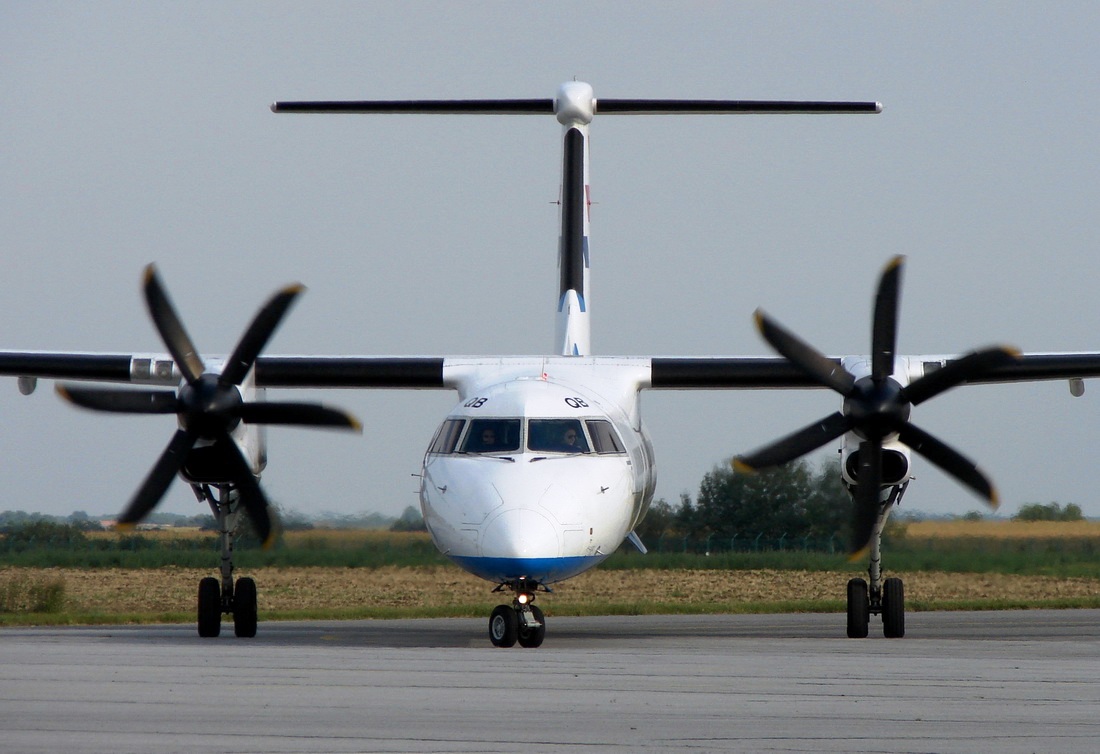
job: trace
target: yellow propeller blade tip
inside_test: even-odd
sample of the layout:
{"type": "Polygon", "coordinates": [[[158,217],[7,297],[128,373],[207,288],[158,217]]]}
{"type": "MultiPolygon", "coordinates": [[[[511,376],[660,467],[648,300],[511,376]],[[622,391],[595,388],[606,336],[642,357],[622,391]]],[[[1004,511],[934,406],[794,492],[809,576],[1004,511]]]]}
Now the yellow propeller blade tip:
{"type": "Polygon", "coordinates": [[[870,548],[869,546],[865,546],[849,555],[847,559],[849,563],[854,563],[863,560],[868,555],[870,548]]]}
{"type": "Polygon", "coordinates": [[[731,466],[735,472],[746,474],[752,474],[756,472],[755,468],[746,464],[739,458],[734,457],[731,461],[731,466]]]}
{"type": "Polygon", "coordinates": [[[763,326],[765,314],[762,308],[758,308],[753,312],[753,317],[755,325],[758,331],[763,331],[763,326]]]}
{"type": "Polygon", "coordinates": [[[116,531],[124,533],[128,533],[134,531],[138,525],[136,523],[126,522],[117,522],[115,527],[116,531]]]}

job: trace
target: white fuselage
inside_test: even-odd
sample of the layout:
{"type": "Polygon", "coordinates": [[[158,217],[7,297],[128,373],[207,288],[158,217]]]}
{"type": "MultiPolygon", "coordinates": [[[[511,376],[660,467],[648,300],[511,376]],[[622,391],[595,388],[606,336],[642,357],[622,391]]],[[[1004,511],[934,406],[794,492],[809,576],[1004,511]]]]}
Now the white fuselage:
{"type": "Polygon", "coordinates": [[[420,498],[425,522],[439,550],[469,572],[499,584],[522,579],[547,584],[569,578],[598,564],[619,546],[648,509],[656,483],[652,446],[637,415],[637,366],[625,362],[618,383],[603,378],[593,383],[594,367],[589,359],[550,358],[510,367],[496,363],[492,383],[478,383],[476,364],[454,376],[462,399],[443,422],[424,458],[420,498]]]}

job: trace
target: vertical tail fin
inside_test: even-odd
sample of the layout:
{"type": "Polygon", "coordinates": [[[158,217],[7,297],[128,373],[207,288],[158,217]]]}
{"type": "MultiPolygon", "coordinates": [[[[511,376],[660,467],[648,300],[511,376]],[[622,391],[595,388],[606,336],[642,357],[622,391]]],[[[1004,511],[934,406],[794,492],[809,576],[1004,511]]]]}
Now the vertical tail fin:
{"type": "Polygon", "coordinates": [[[591,349],[588,305],[590,260],[589,253],[588,179],[589,174],[588,125],[592,118],[594,101],[591,87],[578,81],[562,85],[555,103],[555,112],[563,127],[563,160],[561,198],[561,233],[559,241],[559,267],[560,279],[556,328],[556,351],[563,355],[590,355],[591,349]]]}

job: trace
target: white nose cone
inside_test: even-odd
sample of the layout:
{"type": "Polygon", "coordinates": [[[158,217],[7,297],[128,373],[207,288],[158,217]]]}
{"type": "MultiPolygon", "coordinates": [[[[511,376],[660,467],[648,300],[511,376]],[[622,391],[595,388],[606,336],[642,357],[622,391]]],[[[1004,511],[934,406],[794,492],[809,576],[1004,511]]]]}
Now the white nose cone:
{"type": "Polygon", "coordinates": [[[558,557],[561,551],[557,529],[547,517],[537,511],[526,508],[505,510],[487,525],[482,536],[481,551],[484,556],[494,558],[540,559],[558,557]]]}

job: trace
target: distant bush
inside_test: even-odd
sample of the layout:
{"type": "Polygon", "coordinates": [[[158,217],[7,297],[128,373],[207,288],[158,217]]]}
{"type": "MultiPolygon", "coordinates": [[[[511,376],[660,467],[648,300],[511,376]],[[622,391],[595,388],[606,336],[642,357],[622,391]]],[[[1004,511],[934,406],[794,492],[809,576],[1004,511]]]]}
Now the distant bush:
{"type": "Polygon", "coordinates": [[[1013,519],[1017,521],[1079,521],[1085,518],[1079,505],[1072,503],[1068,504],[1063,508],[1059,503],[1053,502],[1047,504],[1031,503],[1023,505],[1013,519]]]}
{"type": "Polygon", "coordinates": [[[413,506],[407,506],[402,514],[390,527],[390,531],[398,532],[427,531],[427,527],[419,510],[413,506]]]}
{"type": "Polygon", "coordinates": [[[45,546],[79,548],[84,547],[88,540],[84,530],[78,525],[60,523],[45,519],[34,519],[21,523],[11,524],[0,527],[4,549],[11,551],[20,551],[31,548],[45,546]]]}

